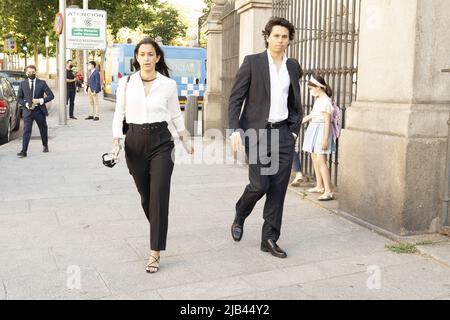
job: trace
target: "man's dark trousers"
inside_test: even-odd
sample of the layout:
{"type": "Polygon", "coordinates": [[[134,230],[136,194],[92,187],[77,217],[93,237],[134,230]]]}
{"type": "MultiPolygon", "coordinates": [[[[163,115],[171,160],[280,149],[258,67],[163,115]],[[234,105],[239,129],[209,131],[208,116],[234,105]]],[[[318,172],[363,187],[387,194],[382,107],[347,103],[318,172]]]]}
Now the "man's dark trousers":
{"type": "Polygon", "coordinates": [[[26,153],[27,151],[31,136],[33,124],[33,121],[36,121],[39,129],[42,141],[43,146],[48,146],[48,129],[46,121],[46,114],[42,111],[41,107],[37,107],[35,110],[31,111],[27,109],[24,109],[23,112],[24,125],[23,144],[22,151],[26,153]]]}
{"type": "Polygon", "coordinates": [[[262,240],[271,240],[278,241],[281,232],[282,218],[284,202],[290,177],[293,159],[295,140],[287,124],[277,129],[267,129],[267,134],[263,134],[257,145],[249,144],[246,140],[245,147],[246,153],[249,160],[249,177],[250,183],[246,188],[242,196],[236,205],[236,212],[238,217],[243,221],[250,215],[256,204],[266,194],[266,200],[263,213],[264,223],[262,230],[262,240]],[[278,170],[272,172],[268,175],[263,173],[262,170],[275,166],[278,162],[278,170]],[[273,132],[278,129],[279,142],[274,144],[274,140],[278,136],[273,132]],[[257,161],[253,161],[251,154],[257,155],[257,161]]]}
{"type": "Polygon", "coordinates": [[[76,90],[68,90],[67,93],[67,98],[69,105],[69,117],[74,117],[74,105],[76,93],[76,90]]]}

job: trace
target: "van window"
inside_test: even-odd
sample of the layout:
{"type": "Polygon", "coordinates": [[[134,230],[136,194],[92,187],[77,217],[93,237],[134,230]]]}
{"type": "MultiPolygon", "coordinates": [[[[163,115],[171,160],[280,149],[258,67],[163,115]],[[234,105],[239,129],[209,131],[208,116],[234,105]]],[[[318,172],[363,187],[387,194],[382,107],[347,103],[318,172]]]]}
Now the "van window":
{"type": "Polygon", "coordinates": [[[170,71],[171,76],[176,77],[182,77],[201,78],[201,61],[189,59],[184,59],[166,58],[166,62],[171,72],[170,71]]]}

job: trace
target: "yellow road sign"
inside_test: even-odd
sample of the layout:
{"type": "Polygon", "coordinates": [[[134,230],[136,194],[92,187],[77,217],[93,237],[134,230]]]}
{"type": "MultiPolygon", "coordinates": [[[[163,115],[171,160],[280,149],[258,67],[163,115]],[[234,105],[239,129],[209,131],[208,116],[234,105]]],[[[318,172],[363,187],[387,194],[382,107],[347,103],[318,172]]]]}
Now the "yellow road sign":
{"type": "Polygon", "coordinates": [[[5,42],[4,49],[5,52],[14,53],[12,52],[17,52],[17,44],[14,38],[6,38],[4,42],[5,42]]]}

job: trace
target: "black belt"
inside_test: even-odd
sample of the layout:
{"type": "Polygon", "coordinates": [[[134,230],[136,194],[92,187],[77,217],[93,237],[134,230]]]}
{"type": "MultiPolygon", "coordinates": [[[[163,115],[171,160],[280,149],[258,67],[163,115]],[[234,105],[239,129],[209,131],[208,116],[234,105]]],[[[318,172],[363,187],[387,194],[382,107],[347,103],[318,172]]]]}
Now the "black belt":
{"type": "Polygon", "coordinates": [[[138,133],[148,134],[162,131],[168,128],[168,123],[166,122],[158,122],[156,123],[137,124],[131,123],[129,125],[129,129],[134,132],[140,132],[138,133]]]}
{"type": "Polygon", "coordinates": [[[267,128],[273,129],[277,129],[283,126],[288,124],[288,120],[284,120],[284,121],[274,123],[268,122],[267,124],[267,128]]]}

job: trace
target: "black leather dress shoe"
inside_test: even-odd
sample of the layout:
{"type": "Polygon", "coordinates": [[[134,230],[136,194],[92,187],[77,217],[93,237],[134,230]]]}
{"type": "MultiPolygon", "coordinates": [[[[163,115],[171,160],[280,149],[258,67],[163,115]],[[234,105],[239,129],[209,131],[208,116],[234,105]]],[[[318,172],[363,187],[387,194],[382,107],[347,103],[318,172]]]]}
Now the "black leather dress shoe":
{"type": "Polygon", "coordinates": [[[232,238],[237,242],[241,241],[243,234],[244,229],[243,228],[244,223],[241,218],[235,217],[235,219],[231,227],[231,230],[232,238]]]}
{"type": "Polygon", "coordinates": [[[20,152],[16,155],[20,158],[22,158],[27,157],[27,153],[22,151],[20,152]]]}
{"type": "Polygon", "coordinates": [[[49,151],[48,146],[44,146],[43,148],[43,152],[46,153],[50,152],[49,151]]]}
{"type": "Polygon", "coordinates": [[[274,240],[269,240],[271,239],[267,240],[263,240],[261,243],[261,250],[264,252],[269,252],[274,256],[278,258],[287,258],[287,256],[286,252],[281,249],[276,243],[274,240]]]}
{"type": "Polygon", "coordinates": [[[84,119],[86,120],[92,120],[95,118],[92,116],[88,116],[88,117],[84,119]]]}
{"type": "Polygon", "coordinates": [[[99,117],[96,117],[92,120],[95,121],[99,121],[99,117]]]}

